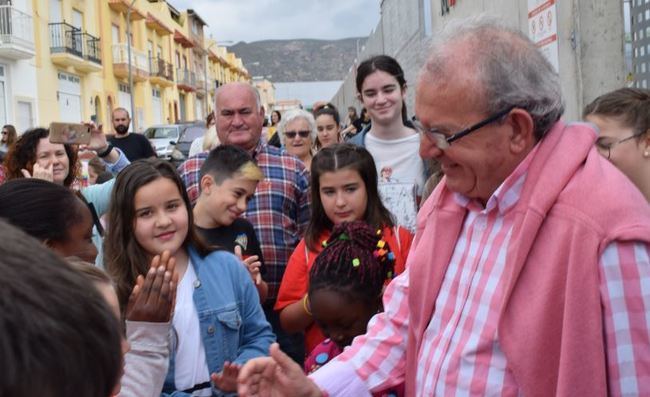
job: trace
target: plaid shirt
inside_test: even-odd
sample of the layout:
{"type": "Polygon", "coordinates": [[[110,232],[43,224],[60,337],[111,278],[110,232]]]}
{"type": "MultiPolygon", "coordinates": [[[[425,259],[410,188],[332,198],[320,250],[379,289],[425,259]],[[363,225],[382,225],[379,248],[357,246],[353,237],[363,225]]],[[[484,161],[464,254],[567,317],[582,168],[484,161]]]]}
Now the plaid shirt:
{"type": "MultiPolygon", "coordinates": [[[[265,279],[269,286],[269,301],[274,301],[289,258],[305,231],[310,215],[309,178],[304,165],[301,161],[278,148],[260,143],[253,152],[253,158],[266,177],[258,185],[256,191],[243,216],[253,224],[259,240],[267,272],[265,279]]],[[[200,193],[200,169],[209,152],[203,152],[191,157],[177,169],[185,185],[193,206],[200,193]]]]}

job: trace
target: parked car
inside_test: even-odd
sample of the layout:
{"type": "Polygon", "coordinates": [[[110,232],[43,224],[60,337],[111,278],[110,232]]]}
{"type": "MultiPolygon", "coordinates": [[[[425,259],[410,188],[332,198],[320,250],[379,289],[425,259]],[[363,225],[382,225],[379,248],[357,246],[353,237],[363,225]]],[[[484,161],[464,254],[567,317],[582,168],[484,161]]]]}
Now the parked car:
{"type": "Polygon", "coordinates": [[[158,158],[167,159],[171,159],[171,154],[173,150],[173,146],[169,142],[176,142],[180,136],[181,130],[181,125],[174,124],[170,125],[159,125],[150,127],[145,130],[144,134],[149,140],[156,153],[158,158]]]}
{"type": "Polygon", "coordinates": [[[151,126],[145,130],[144,134],[149,140],[156,153],[158,158],[169,160],[172,160],[172,154],[179,139],[185,130],[191,127],[200,126],[204,124],[200,122],[192,122],[173,124],[151,126]]]}
{"type": "Polygon", "coordinates": [[[189,152],[192,142],[196,139],[203,136],[206,130],[205,125],[197,123],[184,128],[175,144],[171,154],[172,162],[176,164],[179,164],[186,160],[189,156],[189,152]]]}

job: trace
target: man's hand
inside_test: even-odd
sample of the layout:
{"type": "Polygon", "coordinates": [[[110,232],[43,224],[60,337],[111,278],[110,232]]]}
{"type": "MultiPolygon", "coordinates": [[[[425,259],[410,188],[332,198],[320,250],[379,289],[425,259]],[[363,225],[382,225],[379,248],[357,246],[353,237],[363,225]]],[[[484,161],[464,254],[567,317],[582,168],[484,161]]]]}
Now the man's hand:
{"type": "Polygon", "coordinates": [[[287,396],[298,397],[323,397],[317,385],[307,378],[301,367],[281,351],[278,344],[274,343],[270,348],[270,357],[262,357],[253,359],[247,362],[240,371],[238,378],[238,392],[241,397],[283,397],[287,396]]]}
{"type": "Polygon", "coordinates": [[[153,259],[146,277],[139,275],[127,304],[126,319],[130,321],[155,322],[169,322],[175,304],[176,290],[178,282],[178,275],[175,271],[175,260],[171,255],[169,251],[165,251],[160,255],[156,255],[153,259]]]}

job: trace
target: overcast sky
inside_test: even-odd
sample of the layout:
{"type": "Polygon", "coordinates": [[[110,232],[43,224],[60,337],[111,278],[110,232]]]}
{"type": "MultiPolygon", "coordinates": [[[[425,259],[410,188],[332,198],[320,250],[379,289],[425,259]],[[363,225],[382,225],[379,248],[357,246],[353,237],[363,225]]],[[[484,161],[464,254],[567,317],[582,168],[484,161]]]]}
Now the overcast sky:
{"type": "Polygon", "coordinates": [[[206,33],[213,36],[217,41],[244,41],[248,42],[272,39],[295,39],[304,38],[327,39],[368,36],[378,23],[380,15],[380,0],[167,0],[178,10],[194,9],[208,25],[206,33]]]}

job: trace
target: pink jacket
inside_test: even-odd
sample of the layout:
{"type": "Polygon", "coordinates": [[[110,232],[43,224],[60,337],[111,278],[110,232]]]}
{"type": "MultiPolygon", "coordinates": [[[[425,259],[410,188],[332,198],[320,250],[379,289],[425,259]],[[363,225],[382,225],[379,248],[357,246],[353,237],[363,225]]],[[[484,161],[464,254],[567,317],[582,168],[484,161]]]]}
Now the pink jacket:
{"type": "MultiPolygon", "coordinates": [[[[593,145],[597,134],[585,124],[566,125],[559,121],[539,144],[539,149],[531,163],[521,197],[515,208],[516,216],[506,267],[507,286],[498,331],[499,341],[517,382],[525,396],[607,396],[607,380],[603,325],[599,288],[599,259],[606,246],[613,241],[644,241],[650,245],[650,206],[641,194],[624,175],[598,154],[593,145]]],[[[407,357],[417,357],[425,331],[432,316],[434,304],[467,211],[457,205],[451,192],[441,183],[419,212],[415,242],[407,263],[409,270],[409,298],[410,315],[407,357]]],[[[406,395],[414,395],[417,360],[409,359],[406,370],[406,395]]]]}

